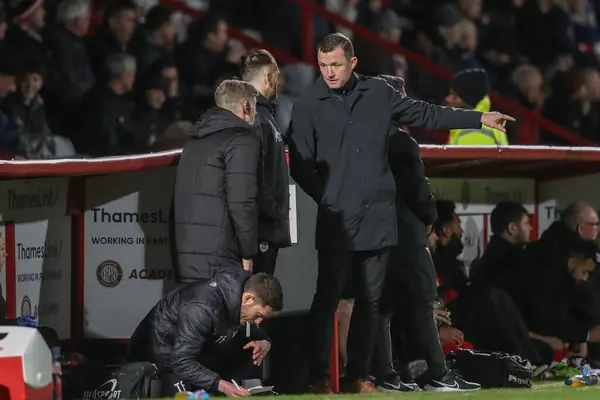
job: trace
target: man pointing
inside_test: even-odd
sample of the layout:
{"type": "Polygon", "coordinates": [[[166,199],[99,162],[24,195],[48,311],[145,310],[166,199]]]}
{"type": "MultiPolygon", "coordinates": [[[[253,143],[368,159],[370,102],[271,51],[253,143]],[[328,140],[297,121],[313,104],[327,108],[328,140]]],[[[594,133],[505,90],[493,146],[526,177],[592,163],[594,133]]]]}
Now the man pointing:
{"type": "Polygon", "coordinates": [[[312,391],[316,393],[330,393],[327,373],[332,342],[333,318],[343,287],[347,269],[352,268],[356,286],[356,298],[348,338],[347,391],[359,393],[376,391],[369,379],[369,363],[364,360],[371,360],[377,328],[379,301],[389,258],[389,248],[397,244],[397,233],[394,202],[396,193],[394,180],[389,168],[387,155],[388,139],[393,121],[399,124],[425,127],[433,129],[478,128],[483,124],[503,130],[506,121],[513,118],[499,113],[483,113],[438,106],[404,97],[380,79],[361,76],[353,72],[357,62],[351,41],[342,34],[337,33],[326,36],[318,47],[318,61],[322,76],[294,106],[290,128],[290,148],[291,174],[301,188],[318,203],[316,235],[319,269],[316,291],[310,312],[310,334],[312,391]]]}

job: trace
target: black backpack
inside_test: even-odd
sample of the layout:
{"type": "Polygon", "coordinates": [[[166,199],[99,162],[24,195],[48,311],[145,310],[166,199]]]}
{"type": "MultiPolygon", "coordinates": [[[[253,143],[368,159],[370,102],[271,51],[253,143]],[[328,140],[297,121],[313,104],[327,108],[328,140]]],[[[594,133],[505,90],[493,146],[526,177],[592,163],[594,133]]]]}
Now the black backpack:
{"type": "Polygon", "coordinates": [[[533,369],[529,361],[519,356],[496,352],[492,353],[460,349],[450,353],[447,357],[447,365],[459,376],[468,381],[481,384],[483,388],[532,388],[533,369]]]}
{"type": "Polygon", "coordinates": [[[64,383],[65,389],[65,398],[70,398],[75,400],[84,399],[125,399],[130,400],[151,398],[151,383],[157,374],[157,370],[154,364],[147,362],[137,362],[127,364],[115,370],[110,370],[98,364],[89,364],[81,367],[64,383]]]}

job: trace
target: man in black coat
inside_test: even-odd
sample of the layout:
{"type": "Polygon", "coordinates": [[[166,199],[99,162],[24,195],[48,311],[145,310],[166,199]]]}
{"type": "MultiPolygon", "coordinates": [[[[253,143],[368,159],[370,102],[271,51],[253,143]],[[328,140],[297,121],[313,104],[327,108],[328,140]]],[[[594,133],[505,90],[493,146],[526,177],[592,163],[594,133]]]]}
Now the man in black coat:
{"type": "Polygon", "coordinates": [[[173,259],[177,282],[187,282],[211,279],[217,271],[227,268],[252,270],[252,260],[258,252],[258,210],[257,201],[258,189],[257,174],[260,156],[260,142],[252,126],[255,118],[256,100],[256,91],[249,83],[236,80],[226,80],[215,90],[215,102],[217,107],[206,112],[190,131],[191,138],[183,150],[177,169],[173,203],[172,220],[174,243],[173,259]]]}
{"type": "Polygon", "coordinates": [[[291,245],[289,225],[289,176],[285,151],[285,145],[280,128],[275,119],[276,106],[274,102],[278,96],[280,72],[276,60],[268,51],[261,49],[253,49],[241,59],[241,71],[242,79],[252,85],[258,91],[257,102],[257,118],[256,122],[257,132],[261,142],[261,154],[259,180],[259,253],[254,261],[253,271],[273,274],[275,270],[277,257],[279,249],[287,247],[291,245]]]}
{"type": "Polygon", "coordinates": [[[369,363],[364,362],[371,359],[378,325],[378,304],[389,259],[389,248],[397,244],[395,209],[395,185],[387,160],[388,140],[393,122],[438,129],[479,128],[483,123],[503,130],[505,121],[511,118],[498,113],[483,113],[439,107],[405,97],[381,80],[357,75],[352,72],[357,63],[351,41],[343,35],[336,33],[327,36],[318,46],[318,60],[322,76],[294,106],[290,128],[290,152],[292,176],[301,188],[319,204],[316,233],[319,268],[316,293],[311,308],[311,348],[313,352],[311,366],[312,391],[316,393],[330,393],[327,373],[332,342],[333,318],[345,282],[346,268],[353,268],[356,285],[356,301],[352,317],[348,341],[347,390],[353,392],[371,392],[376,390],[369,380],[369,363]]]}
{"type": "Polygon", "coordinates": [[[226,270],[216,274],[212,280],[187,284],[164,296],[142,321],[130,339],[129,362],[146,361],[155,363],[161,375],[163,396],[172,397],[178,392],[189,390],[203,389],[209,392],[219,392],[227,396],[242,397],[251,395],[247,390],[239,388],[233,381],[248,378],[253,365],[259,365],[270,349],[269,340],[263,337],[252,337],[261,330],[254,329],[248,334],[244,327],[259,324],[273,313],[281,310],[283,306],[283,295],[281,285],[277,279],[266,274],[253,275],[241,269],[226,270]],[[245,354],[244,350],[251,350],[253,355],[245,354]]]}

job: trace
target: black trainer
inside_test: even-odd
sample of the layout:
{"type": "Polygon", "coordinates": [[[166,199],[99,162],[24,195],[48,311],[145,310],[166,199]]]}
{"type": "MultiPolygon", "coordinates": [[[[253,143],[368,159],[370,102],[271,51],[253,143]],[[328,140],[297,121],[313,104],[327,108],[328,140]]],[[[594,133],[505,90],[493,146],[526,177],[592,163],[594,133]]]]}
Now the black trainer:
{"type": "Polygon", "coordinates": [[[422,391],[418,384],[414,383],[408,383],[402,381],[399,375],[394,375],[396,376],[391,376],[384,380],[375,382],[375,385],[378,392],[411,392],[422,391]]]}
{"type": "Polygon", "coordinates": [[[469,382],[455,375],[450,371],[440,380],[431,380],[424,388],[425,391],[443,392],[466,391],[474,391],[482,389],[480,384],[469,382]]]}

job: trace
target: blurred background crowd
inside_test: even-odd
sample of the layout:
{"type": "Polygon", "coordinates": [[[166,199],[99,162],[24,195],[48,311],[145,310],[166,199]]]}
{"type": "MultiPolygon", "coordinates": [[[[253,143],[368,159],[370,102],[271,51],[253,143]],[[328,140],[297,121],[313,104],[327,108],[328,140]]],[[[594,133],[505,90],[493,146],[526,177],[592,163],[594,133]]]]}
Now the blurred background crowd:
{"type": "MultiPolygon", "coordinates": [[[[221,80],[239,75],[237,62],[248,49],[243,43],[228,36],[230,26],[299,60],[303,57],[302,11],[296,2],[288,0],[34,0],[3,0],[0,6],[0,147],[3,158],[44,158],[133,154],[182,147],[190,125],[212,104],[213,89],[221,80]],[[202,13],[194,19],[182,7],[202,13]]],[[[600,144],[600,31],[597,25],[600,5],[594,0],[314,0],[334,14],[371,31],[389,43],[402,45],[405,51],[392,52],[347,28],[316,15],[313,21],[313,37],[315,41],[336,30],[352,37],[359,62],[357,72],[369,75],[388,74],[406,78],[408,95],[434,103],[452,103],[449,81],[414,62],[407,50],[418,54],[452,73],[479,67],[487,72],[487,79],[473,79],[461,85],[461,97],[476,97],[494,92],[535,114],[557,123],[580,137],[600,144]]],[[[317,76],[312,65],[288,62],[282,69],[281,95],[278,101],[278,119],[281,126],[287,126],[294,101],[317,76]]],[[[508,139],[511,144],[571,144],[521,117],[509,127],[508,139]]],[[[436,142],[431,136],[414,133],[421,142],[436,142]]]]}

